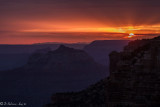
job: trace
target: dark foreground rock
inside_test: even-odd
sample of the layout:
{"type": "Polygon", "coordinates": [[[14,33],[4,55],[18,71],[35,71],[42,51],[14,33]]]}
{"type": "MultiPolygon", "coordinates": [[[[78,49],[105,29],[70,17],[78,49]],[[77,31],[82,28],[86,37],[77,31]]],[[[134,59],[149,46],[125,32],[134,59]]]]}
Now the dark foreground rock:
{"type": "Polygon", "coordinates": [[[106,107],[106,85],[107,79],[103,79],[105,80],[102,80],[86,89],[79,92],[62,93],[57,93],[52,96],[52,101],[54,101],[50,104],[46,105],[46,107],[106,107]]]}

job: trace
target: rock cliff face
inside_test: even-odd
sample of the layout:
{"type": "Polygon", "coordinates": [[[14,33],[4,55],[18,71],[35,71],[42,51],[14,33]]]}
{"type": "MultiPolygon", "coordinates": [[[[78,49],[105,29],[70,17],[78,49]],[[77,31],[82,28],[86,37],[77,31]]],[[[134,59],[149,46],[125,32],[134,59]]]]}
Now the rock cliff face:
{"type": "Polygon", "coordinates": [[[147,106],[153,106],[160,105],[159,98],[160,100],[160,65],[159,67],[160,61],[160,40],[158,37],[150,40],[138,40],[131,42],[125,47],[123,52],[119,53],[113,51],[110,55],[110,79],[108,83],[109,87],[107,88],[108,92],[107,97],[108,95],[108,101],[106,101],[109,106],[123,105],[128,105],[137,107],[142,106],[146,107],[147,106]]]}
{"type": "Polygon", "coordinates": [[[89,88],[81,92],[76,93],[60,94],[53,95],[53,104],[48,105],[47,107],[102,107],[136,107],[155,107],[159,105],[160,105],[160,65],[159,67],[160,61],[160,37],[158,37],[153,39],[139,40],[133,41],[128,44],[124,49],[123,52],[117,52],[115,51],[110,54],[110,74],[109,78],[105,79],[102,81],[92,86],[92,88],[89,88]],[[86,95],[90,95],[90,97],[84,96],[86,95]],[[93,97],[97,95],[100,95],[96,97],[93,97]],[[84,102],[83,99],[87,99],[84,102]]]}

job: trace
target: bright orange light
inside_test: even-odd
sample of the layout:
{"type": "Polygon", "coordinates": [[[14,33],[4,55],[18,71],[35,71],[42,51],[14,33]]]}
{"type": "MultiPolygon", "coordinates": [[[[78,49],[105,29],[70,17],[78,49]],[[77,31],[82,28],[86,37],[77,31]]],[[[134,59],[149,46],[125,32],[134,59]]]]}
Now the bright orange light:
{"type": "Polygon", "coordinates": [[[128,36],[128,38],[132,38],[134,36],[128,36]]]}
{"type": "Polygon", "coordinates": [[[129,36],[134,36],[134,34],[132,33],[130,33],[129,36]]]}
{"type": "Polygon", "coordinates": [[[25,28],[21,28],[21,29],[17,31],[24,32],[97,32],[114,33],[118,33],[131,34],[130,36],[134,36],[133,34],[160,34],[160,25],[155,25],[149,26],[149,25],[131,26],[115,26],[103,25],[96,23],[88,22],[88,23],[85,21],[75,23],[63,22],[53,22],[55,23],[48,21],[44,22],[42,21],[38,21],[34,22],[32,21],[30,22],[25,23],[22,25],[25,25],[25,28]]]}
{"type": "Polygon", "coordinates": [[[129,35],[124,37],[125,38],[131,38],[135,36],[134,33],[129,33],[129,35]]]}

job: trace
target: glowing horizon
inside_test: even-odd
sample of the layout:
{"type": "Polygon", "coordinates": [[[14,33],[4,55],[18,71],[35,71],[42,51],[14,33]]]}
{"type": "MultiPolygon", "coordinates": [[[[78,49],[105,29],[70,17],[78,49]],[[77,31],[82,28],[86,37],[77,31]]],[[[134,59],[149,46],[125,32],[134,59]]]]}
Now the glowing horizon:
{"type": "Polygon", "coordinates": [[[118,27],[80,27],[70,28],[72,27],[64,28],[58,28],[55,30],[51,28],[38,28],[32,29],[20,30],[18,31],[17,29],[17,32],[98,32],[113,33],[129,33],[127,34],[131,33],[144,34],[159,34],[160,32],[160,25],[153,25],[151,26],[134,26],[118,27]]]}

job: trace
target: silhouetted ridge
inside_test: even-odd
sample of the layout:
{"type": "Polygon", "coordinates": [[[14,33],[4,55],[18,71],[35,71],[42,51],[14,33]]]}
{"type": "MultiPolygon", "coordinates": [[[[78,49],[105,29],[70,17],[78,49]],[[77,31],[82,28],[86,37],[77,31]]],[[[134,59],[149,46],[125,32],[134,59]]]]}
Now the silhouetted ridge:
{"type": "Polygon", "coordinates": [[[160,36],[153,38],[155,40],[160,40],[160,36]]]}
{"type": "Polygon", "coordinates": [[[108,54],[113,51],[122,51],[124,46],[128,44],[127,43],[130,41],[128,40],[96,40],[92,42],[84,47],[84,50],[95,59],[95,61],[106,66],[108,66],[109,62],[109,59],[108,54]]]}
{"type": "Polygon", "coordinates": [[[67,53],[80,52],[84,52],[81,50],[76,49],[68,47],[67,47],[64,45],[60,45],[59,48],[58,48],[54,51],[52,52],[55,53],[67,53]]]}

